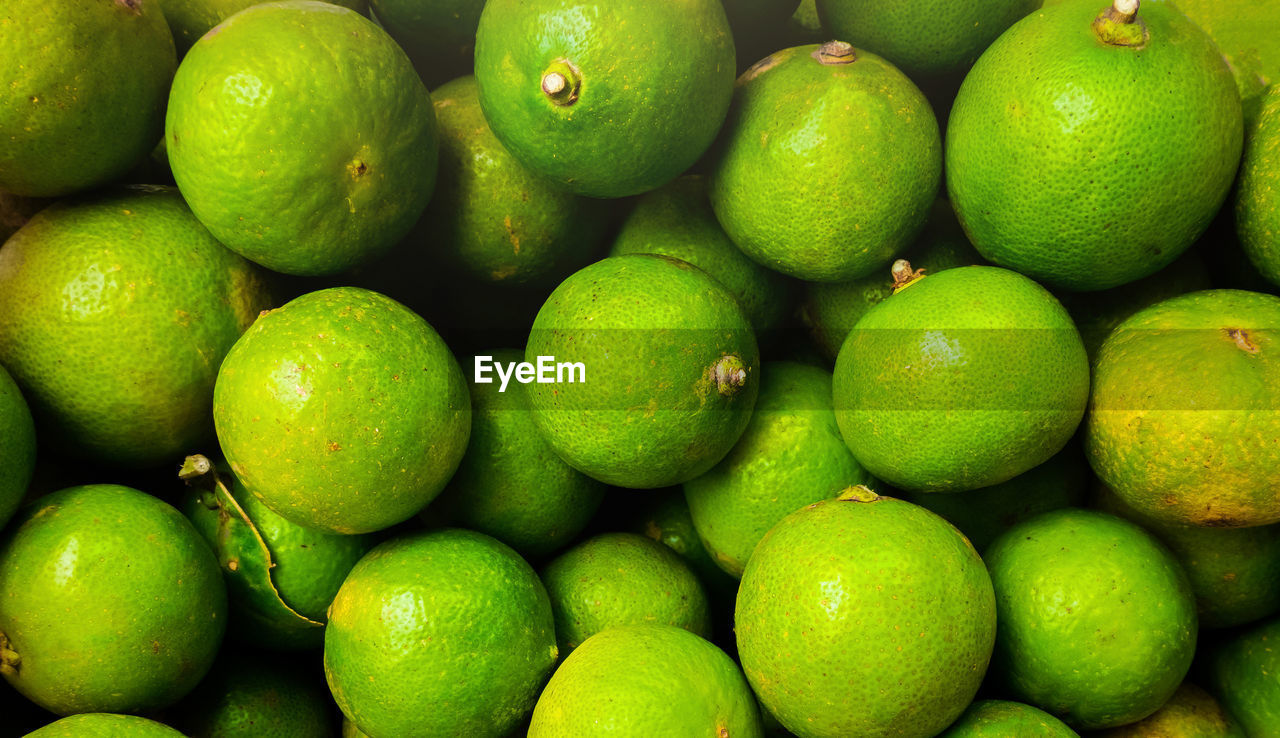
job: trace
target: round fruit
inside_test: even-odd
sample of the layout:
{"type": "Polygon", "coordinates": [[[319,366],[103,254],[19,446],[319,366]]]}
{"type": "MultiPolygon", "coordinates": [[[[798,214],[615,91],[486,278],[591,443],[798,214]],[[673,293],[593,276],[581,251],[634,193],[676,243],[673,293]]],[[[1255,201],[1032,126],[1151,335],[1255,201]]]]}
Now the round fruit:
{"type": "Polygon", "coordinates": [[[253,266],[221,246],[192,215],[175,189],[140,188],[114,191],[51,206],[34,217],[0,249],[0,359],[23,390],[36,418],[50,431],[45,437],[73,453],[116,465],[145,466],[174,461],[210,436],[210,400],[220,360],[268,301],[265,286],[253,266]]]}
{"type": "Polygon", "coordinates": [[[17,386],[3,366],[0,366],[0,439],[4,439],[0,446],[0,530],[8,522],[22,501],[33,474],[36,460],[36,435],[31,413],[17,386]]]}
{"type": "Polygon", "coordinates": [[[1271,283],[1280,285],[1280,83],[1272,86],[1262,99],[1261,108],[1256,125],[1251,130],[1242,163],[1236,197],[1236,218],[1241,244],[1250,261],[1271,283]]]}
{"type": "Polygon", "coordinates": [[[646,624],[613,628],[593,636],[572,653],[556,671],[536,704],[528,738],[590,738],[596,736],[657,736],[698,735],[739,738],[762,738],[758,706],[740,670],[724,652],[701,638],[682,629],[664,625],[646,624]]]}
{"type": "MultiPolygon", "coordinates": [[[[529,402],[523,384],[511,383],[504,389],[496,382],[471,382],[472,429],[466,453],[444,492],[423,514],[429,516],[440,514],[450,523],[491,535],[528,557],[543,556],[569,543],[585,527],[601,504],[605,486],[564,463],[539,434],[529,411],[529,402]]],[[[490,358],[503,365],[522,362],[523,354],[516,350],[496,351],[490,358]]]]}
{"type": "Polygon", "coordinates": [[[101,713],[88,713],[65,717],[27,735],[26,738],[184,738],[182,733],[160,723],[138,716],[101,713]]]}
{"type": "Polygon", "coordinates": [[[166,120],[166,148],[174,177],[193,212],[226,247],[270,269],[296,275],[333,274],[385,252],[410,230],[432,195],[437,167],[437,143],[431,99],[403,51],[380,28],[354,11],[308,0],[263,3],[231,17],[191,47],[174,79],[166,120]]]}
{"type": "Polygon", "coordinates": [[[1210,686],[1226,711],[1238,721],[1248,736],[1275,736],[1276,726],[1280,725],[1280,681],[1275,677],[1280,671],[1280,619],[1274,619],[1237,635],[1220,647],[1210,653],[1208,668],[1210,686]]]}
{"type": "Polygon", "coordinates": [[[985,557],[996,592],[999,628],[992,670],[1003,676],[1012,694],[1057,716],[1075,727],[1095,730],[1127,724],[1152,714],[1173,694],[1187,672],[1195,650],[1197,630],[1195,603],[1187,578],[1172,555],[1149,534],[1128,521],[1095,511],[1068,509],[1046,513],[1012,528],[992,544],[985,557]]]}
{"type": "Polygon", "coordinates": [[[1056,718],[1034,707],[1020,703],[996,700],[975,701],[955,723],[938,738],[1079,738],[1078,734],[1056,718]]]}
{"type": "MultiPolygon", "coordinates": [[[[167,21],[180,56],[184,54],[194,43],[219,23],[240,11],[261,3],[261,0],[155,0],[163,6],[164,17],[167,21]]],[[[363,12],[367,6],[366,0],[326,0],[334,4],[363,12]]]]}
{"type": "Polygon", "coordinates": [[[233,654],[227,656],[174,712],[185,733],[194,738],[324,738],[335,733],[331,712],[332,704],[319,676],[281,664],[266,658],[233,654]]]}
{"type": "Polygon", "coordinates": [[[1096,0],[1075,0],[1034,13],[1013,26],[988,48],[963,82],[951,113],[946,142],[947,187],[961,221],[978,251],[991,262],[1019,271],[1055,287],[1077,290],[1107,289],[1152,274],[1175,259],[1206,229],[1230,188],[1240,158],[1242,131],[1240,104],[1231,73],[1213,41],[1176,9],[1157,3],[1143,4],[1136,16],[1112,7],[1100,13],[1096,0]]]}
{"type": "Polygon", "coordinates": [[[562,382],[529,384],[528,391],[536,424],[549,444],[568,464],[605,483],[634,488],[652,488],[675,485],[704,473],[728,453],[746,427],[757,395],[758,351],[750,326],[733,297],[705,272],[683,261],[655,255],[635,254],[607,258],[572,275],[557,288],[538,312],[526,349],[526,362],[548,357],[558,365],[580,364],[584,371],[564,370],[562,382]]]}
{"type": "Polygon", "coordinates": [[[340,287],[310,293],[260,317],[226,356],[215,387],[213,413],[221,446],[237,478],[272,510],[298,525],[347,534],[378,531],[412,517],[437,495],[454,472],[466,448],[470,426],[470,406],[463,374],[446,345],[425,321],[392,299],[360,288],[340,287]]]}
{"type": "Polygon", "coordinates": [[[211,666],[222,638],[226,617],[226,595],[217,564],[207,546],[185,518],[168,504],[135,489],[113,485],[92,485],[65,489],[43,497],[25,509],[14,522],[0,555],[0,673],[28,698],[56,714],[102,711],[134,712],[161,708],[183,697],[211,666]]]}
{"type": "Polygon", "coordinates": [[[905,2],[898,0],[818,0],[817,11],[824,28],[834,36],[882,56],[914,78],[962,74],[997,37],[1014,23],[1041,6],[1041,0],[985,0],[981,2],[951,2],[944,0],[905,2]]]}
{"type": "Polygon", "coordinates": [[[751,261],[734,245],[716,219],[708,198],[708,182],[702,175],[686,175],[640,198],[622,226],[614,242],[610,255],[638,253],[659,254],[683,260],[701,268],[717,280],[736,298],[758,335],[776,329],[788,312],[789,288],[783,277],[751,261]]]}
{"type": "Polygon", "coordinates": [[[681,0],[678,5],[657,8],[648,0],[488,0],[480,19],[476,42],[475,69],[484,113],[498,139],[528,168],[559,183],[575,193],[595,197],[622,197],[656,189],[689,168],[708,148],[723,123],[733,94],[734,45],[720,0],[681,0]]]}
{"type": "Polygon", "coordinates": [[[646,537],[630,533],[606,533],[582,542],[553,560],[542,573],[555,618],[559,651],[566,655],[594,634],[616,626],[648,623],[680,627],[700,636],[709,637],[711,629],[706,595],[697,577],[683,560],[670,549],[646,537]]]}
{"type": "Polygon", "coordinates": [[[441,143],[438,193],[425,211],[419,231],[423,234],[425,248],[437,253],[440,262],[474,280],[506,284],[554,282],[588,262],[591,250],[599,243],[608,224],[607,210],[598,203],[569,193],[528,170],[506,151],[490,130],[480,110],[475,77],[466,76],[452,81],[432,93],[441,143]]]}
{"type": "Polygon", "coordinates": [[[702,542],[723,571],[739,578],[758,542],[776,523],[806,504],[831,498],[850,486],[872,482],[871,477],[855,460],[841,438],[831,403],[831,374],[821,368],[789,362],[773,362],[762,365],[760,393],[748,428],[732,451],[712,470],[683,484],[692,517],[702,542]]]}
{"type": "Polygon", "coordinates": [[[874,476],[904,490],[934,492],[968,490],[1000,483],[1039,465],[1063,448],[1082,419],[1089,392],[1089,366],[1083,344],[1065,309],[1047,291],[1026,277],[1003,269],[978,266],[956,268],[918,279],[903,261],[894,270],[899,282],[892,297],[868,310],[848,336],[838,357],[834,378],[835,409],[842,436],[859,462],[874,476]]]}
{"type": "Polygon", "coordinates": [[[721,599],[731,602],[736,593],[738,582],[723,571],[714,561],[699,538],[683,491],[678,487],[646,496],[631,521],[632,530],[665,545],[681,557],[701,582],[713,607],[721,599]]]}
{"type": "Polygon", "coordinates": [[[810,281],[840,281],[865,276],[907,247],[924,226],[941,177],[941,143],[937,122],[927,100],[908,78],[881,58],[839,41],[782,50],[758,62],[740,78],[724,136],[725,143],[712,172],[710,196],[716,215],[731,239],[751,258],[772,269],[810,281]]]}
{"type": "Polygon", "coordinates": [[[324,665],[330,688],[343,714],[369,735],[407,737],[444,735],[501,736],[527,715],[557,658],[553,618],[547,594],[533,570],[512,550],[489,536],[463,530],[443,530],[395,539],[378,546],[356,565],[334,600],[325,636],[324,665]]]}
{"type": "Polygon", "coordinates": [[[1091,408],[1086,428],[1086,450],[1095,472],[1121,499],[1140,513],[1167,523],[1221,527],[1243,527],[1280,522],[1280,477],[1270,472],[1280,466],[1280,452],[1273,440],[1280,432],[1280,417],[1258,408],[1275,408],[1280,400],[1280,364],[1272,365],[1274,332],[1280,325],[1280,297],[1236,290],[1206,290],[1172,298],[1141,311],[1123,322],[1105,341],[1095,363],[1091,408]]]}
{"type": "Polygon", "coordinates": [[[1100,738],[1247,738],[1240,727],[1214,698],[1202,689],[1185,681],[1165,705],[1147,719],[1098,734],[1100,738]]]}
{"type": "Polygon", "coordinates": [[[373,17],[406,51],[414,63],[426,84],[435,85],[471,71],[478,23],[484,6],[484,0],[369,0],[373,17]]]}
{"type": "Polygon", "coordinates": [[[990,658],[996,625],[992,585],[981,559],[962,535],[938,516],[912,504],[878,495],[865,487],[852,487],[837,498],[808,505],[783,519],[762,539],[748,563],[738,593],[735,621],[739,653],[746,675],[765,707],[790,731],[803,738],[823,736],[934,736],[952,722],[974,698],[990,658]]]}
{"type": "Polygon", "coordinates": [[[87,2],[32,0],[7,0],[0,12],[0,78],[5,81],[0,101],[0,190],[23,196],[53,197],[102,185],[119,178],[150,152],[163,133],[163,110],[176,62],[173,41],[156,0],[94,0],[87,2]]]}

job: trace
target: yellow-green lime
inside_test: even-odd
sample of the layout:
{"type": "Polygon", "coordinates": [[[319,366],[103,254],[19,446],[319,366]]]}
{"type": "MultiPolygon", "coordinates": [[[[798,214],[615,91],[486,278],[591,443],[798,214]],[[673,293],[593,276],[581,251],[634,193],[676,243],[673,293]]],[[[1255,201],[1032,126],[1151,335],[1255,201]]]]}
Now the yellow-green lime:
{"type": "Polygon", "coordinates": [[[1261,100],[1257,122],[1250,130],[1241,166],[1235,198],[1236,222],[1241,244],[1250,261],[1261,274],[1273,284],[1280,284],[1280,82],[1270,87],[1261,100]]]}
{"type": "Polygon", "coordinates": [[[277,662],[272,657],[233,652],[228,652],[189,696],[173,710],[175,723],[191,738],[329,738],[336,733],[331,701],[320,672],[303,669],[296,665],[277,662]]]}
{"type": "MultiPolygon", "coordinates": [[[[174,41],[180,57],[203,35],[224,20],[238,12],[262,3],[264,0],[154,0],[163,7],[164,16],[172,32],[174,41]]],[[[364,12],[368,4],[366,0],[325,0],[333,4],[364,12]]]]}
{"type": "Polygon", "coordinates": [[[1156,712],[1149,717],[1135,723],[1098,733],[1099,738],[1248,738],[1241,727],[1209,693],[1189,682],[1184,682],[1170,699],[1156,712]]]}
{"type": "Polygon", "coordinates": [[[1280,665],[1280,619],[1274,618],[1262,624],[1235,634],[1226,642],[1211,650],[1207,656],[1208,686],[1221,703],[1227,713],[1236,719],[1250,738],[1275,738],[1280,732],[1280,665]]]}
{"type": "Polygon", "coordinates": [[[84,713],[63,718],[33,732],[27,734],[25,738],[183,738],[183,734],[158,722],[137,716],[105,713],[84,713]]]}
{"type": "Polygon", "coordinates": [[[0,529],[2,529],[14,513],[23,499],[34,472],[36,459],[36,436],[34,424],[30,411],[19,389],[5,369],[0,365],[0,439],[4,439],[0,446],[0,529]]]}
{"type": "Polygon", "coordinates": [[[1079,738],[1077,733],[1061,721],[1039,709],[1022,703],[989,699],[975,701],[951,727],[941,734],[938,738],[1079,738]]]}

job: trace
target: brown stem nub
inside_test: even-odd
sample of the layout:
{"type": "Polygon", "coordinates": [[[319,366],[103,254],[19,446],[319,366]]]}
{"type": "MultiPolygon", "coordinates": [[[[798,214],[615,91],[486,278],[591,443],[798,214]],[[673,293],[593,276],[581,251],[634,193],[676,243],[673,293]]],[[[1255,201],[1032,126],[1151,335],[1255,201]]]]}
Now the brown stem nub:
{"type": "Polygon", "coordinates": [[[581,84],[577,69],[565,59],[558,59],[549,66],[542,75],[540,83],[543,94],[555,105],[564,107],[572,105],[577,101],[581,84]]]}
{"type": "Polygon", "coordinates": [[[0,631],[0,674],[5,674],[11,676],[16,675],[21,662],[21,658],[19,654],[11,649],[9,640],[6,634],[0,631]]]}
{"type": "Polygon", "coordinates": [[[823,44],[810,55],[824,65],[837,65],[848,64],[856,61],[856,50],[851,44],[841,41],[830,41],[823,44]]]}
{"type": "Polygon", "coordinates": [[[187,481],[199,478],[209,473],[213,468],[212,462],[205,456],[201,454],[195,454],[185,458],[183,463],[178,473],[180,479],[187,481]]]}
{"type": "Polygon", "coordinates": [[[893,278],[893,282],[892,289],[894,293],[898,292],[925,277],[925,269],[913,269],[909,261],[905,259],[898,259],[893,264],[891,268],[891,274],[893,278]]]}
{"type": "Polygon", "coordinates": [[[846,488],[837,497],[837,501],[846,502],[850,501],[866,503],[878,501],[881,497],[866,485],[857,485],[846,488]]]}
{"type": "Polygon", "coordinates": [[[747,368],[740,357],[726,354],[719,358],[712,368],[712,374],[718,394],[727,397],[735,395],[747,382],[747,368]]]}
{"type": "Polygon", "coordinates": [[[1112,7],[1103,12],[1114,22],[1121,23],[1132,23],[1136,19],[1140,3],[1140,0],[1114,0],[1112,7]]]}

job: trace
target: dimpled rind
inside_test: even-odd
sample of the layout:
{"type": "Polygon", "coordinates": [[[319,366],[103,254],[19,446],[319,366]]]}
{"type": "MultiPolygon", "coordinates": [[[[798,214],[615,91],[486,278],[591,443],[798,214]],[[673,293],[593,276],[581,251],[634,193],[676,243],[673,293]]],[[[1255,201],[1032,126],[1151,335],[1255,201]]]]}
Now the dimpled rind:
{"type": "Polygon", "coordinates": [[[1097,511],[1066,509],[1040,515],[1009,530],[988,548],[986,560],[995,587],[999,626],[992,671],[1003,679],[1010,694],[1047,711],[1076,728],[1093,730],[1119,726],[1151,715],[1174,693],[1190,666],[1197,640],[1196,605],[1188,580],[1175,559],[1155,538],[1131,522],[1097,511]]]}
{"type": "Polygon", "coordinates": [[[402,50],[381,28],[352,10],[309,0],[288,0],[257,5],[222,22],[191,48],[176,73],[167,111],[165,144],[175,180],[195,214],[226,247],[270,269],[296,275],[335,274],[384,253],[411,229],[433,193],[438,160],[434,112],[429,94],[402,50]]]}
{"type": "Polygon", "coordinates": [[[105,713],[84,713],[63,718],[28,734],[25,738],[183,738],[183,734],[165,725],[142,717],[105,713]]]}
{"type": "Polygon", "coordinates": [[[1213,41],[1181,13],[1162,3],[1143,3],[1138,15],[1148,38],[1143,46],[1118,46],[1102,43],[1091,25],[1103,6],[1092,0],[1075,0],[1035,12],[1016,24],[987,49],[965,79],[952,109],[946,139],[946,184],[961,221],[978,251],[993,263],[1020,271],[1053,287],[1077,290],[1107,289],[1150,275],[1176,259],[1205,230],[1227,195],[1239,163],[1242,141],[1241,105],[1231,73],[1213,41]]]}
{"type": "Polygon", "coordinates": [[[210,436],[210,399],[221,359],[269,300],[261,274],[249,263],[221,246],[193,216],[175,189],[148,187],[111,190],[81,199],[60,202],[37,214],[0,249],[0,360],[18,382],[48,440],[74,454],[115,465],[139,467],[177,461],[210,436]]]}
{"type": "Polygon", "coordinates": [[[17,509],[23,499],[34,472],[36,457],[36,432],[30,411],[19,389],[3,366],[0,366],[0,439],[4,439],[0,446],[0,529],[2,529],[17,509]]]}
{"type": "Polygon", "coordinates": [[[1085,441],[1089,462],[1101,480],[1131,507],[1164,523],[1226,527],[1245,527],[1280,522],[1280,450],[1274,442],[1280,434],[1280,369],[1280,345],[1274,345],[1280,325],[1280,297],[1241,290],[1206,290],[1175,297],[1142,310],[1125,321],[1107,337],[1096,360],[1085,441]]]}
{"type": "Polygon", "coordinates": [[[346,534],[373,532],[403,521],[418,512],[442,490],[463,456],[470,432],[470,402],[463,373],[441,337],[421,318],[402,305],[378,293],[350,286],[310,292],[259,318],[227,355],[214,391],[214,418],[220,444],[236,477],[272,510],[296,524],[346,534]]]}
{"type": "Polygon", "coordinates": [[[904,501],[863,493],[846,500],[825,500],[795,511],[767,533],[748,562],[737,597],[735,624],[739,654],[746,674],[762,703],[787,729],[801,738],[902,736],[924,738],[935,735],[952,722],[972,700],[987,668],[995,635],[996,613],[991,582],[979,556],[960,533],[935,514],[904,501]]]}
{"type": "Polygon", "coordinates": [[[533,570],[514,551],[489,536],[462,530],[442,530],[394,539],[375,548],[353,569],[332,605],[325,638],[324,669],[333,695],[344,714],[369,735],[407,738],[453,735],[502,736],[528,714],[556,660],[554,622],[547,594],[533,570]]]}
{"type": "Polygon", "coordinates": [[[854,49],[851,63],[830,64],[819,62],[820,46],[805,46],[778,51],[739,77],[734,104],[725,126],[724,142],[711,176],[711,203],[725,232],[748,256],[768,268],[809,281],[838,281],[859,278],[884,265],[912,242],[924,225],[940,185],[942,154],[938,123],[926,98],[905,75],[876,55],[854,49]]]}
{"type": "Polygon", "coordinates": [[[1023,275],[996,267],[970,266],[926,276],[870,309],[858,322],[841,348],[834,374],[835,409],[843,437],[857,460],[874,476],[904,490],[929,492],[962,491],[1001,483],[1043,463],[1065,446],[1080,422],[1088,399],[1090,367],[1082,342],[1064,307],[1047,291],[1023,275]]]}
{"type": "Polygon", "coordinates": [[[756,701],[740,670],[722,650],[688,631],[666,625],[646,624],[615,627],[593,636],[566,658],[539,698],[528,733],[529,738],[591,738],[611,736],[708,736],[714,738],[762,738],[763,733],[756,701]]]}
{"type": "Polygon", "coordinates": [[[1263,97],[1257,123],[1251,130],[1243,158],[1236,195],[1236,221],[1242,246],[1251,263],[1272,283],[1280,286],[1280,83],[1271,87],[1263,97]]]}
{"type": "Polygon", "coordinates": [[[658,13],[650,0],[488,0],[477,30],[475,65],[482,108],[497,137],[525,166],[579,194],[594,197],[623,197],[655,189],[687,170],[709,147],[723,123],[731,101],[735,69],[734,46],[722,4],[717,0],[667,0],[658,13]],[[577,101],[570,105],[559,105],[541,90],[545,72],[566,61],[581,81],[577,101]]]}
{"type": "Polygon", "coordinates": [[[1280,722],[1280,681],[1276,677],[1280,670],[1280,619],[1273,619],[1237,635],[1211,652],[1208,661],[1208,686],[1226,709],[1241,725],[1249,736],[1273,737],[1280,722]]]}
{"type": "Polygon", "coordinates": [[[1080,738],[1077,733],[1061,721],[1039,709],[1022,703],[997,700],[982,700],[974,702],[956,722],[938,738],[1080,738]]]}
{"type": "Polygon", "coordinates": [[[46,496],[29,505],[13,523],[0,556],[0,631],[21,660],[15,672],[4,672],[8,681],[28,698],[56,714],[101,711],[129,712],[154,710],[169,705],[190,691],[209,669],[219,649],[226,621],[226,592],[214,555],[188,521],[170,505],[135,489],[114,485],[72,487],[46,496]]]}

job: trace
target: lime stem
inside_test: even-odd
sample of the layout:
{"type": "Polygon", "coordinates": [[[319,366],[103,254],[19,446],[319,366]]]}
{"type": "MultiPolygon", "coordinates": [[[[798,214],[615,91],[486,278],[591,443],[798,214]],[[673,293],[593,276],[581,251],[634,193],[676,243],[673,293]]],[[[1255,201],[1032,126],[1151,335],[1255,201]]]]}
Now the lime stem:
{"type": "Polygon", "coordinates": [[[893,280],[892,290],[895,294],[925,277],[925,269],[913,269],[909,261],[902,259],[898,259],[893,264],[891,268],[891,273],[893,280]]]}
{"type": "Polygon", "coordinates": [[[719,394],[727,397],[735,395],[747,382],[747,372],[746,367],[741,358],[733,355],[723,355],[713,366],[712,374],[719,394]]]}
{"type": "Polygon", "coordinates": [[[209,459],[205,456],[201,454],[197,454],[186,457],[178,473],[179,478],[185,480],[192,480],[203,476],[207,474],[212,470],[213,466],[209,459]]]}
{"type": "Polygon", "coordinates": [[[576,69],[569,61],[562,59],[558,59],[544,72],[540,83],[542,92],[557,106],[570,106],[577,102],[581,83],[576,69]]]}
{"type": "Polygon", "coordinates": [[[1112,20],[1119,23],[1132,23],[1135,19],[1139,10],[1140,0],[1114,0],[1112,7],[1106,12],[1112,20]]]}
{"type": "Polygon", "coordinates": [[[855,48],[849,43],[841,41],[830,41],[823,44],[810,55],[824,65],[840,65],[852,63],[857,59],[855,48]]]}
{"type": "Polygon", "coordinates": [[[869,487],[865,485],[857,485],[846,488],[837,497],[837,501],[845,502],[850,501],[861,502],[865,503],[878,501],[881,497],[869,487]]]}

